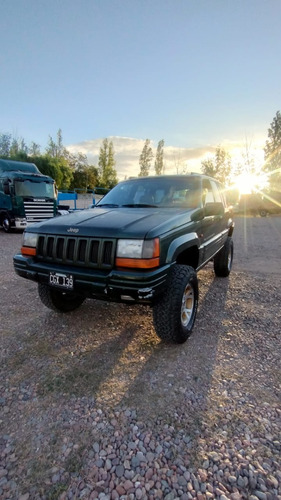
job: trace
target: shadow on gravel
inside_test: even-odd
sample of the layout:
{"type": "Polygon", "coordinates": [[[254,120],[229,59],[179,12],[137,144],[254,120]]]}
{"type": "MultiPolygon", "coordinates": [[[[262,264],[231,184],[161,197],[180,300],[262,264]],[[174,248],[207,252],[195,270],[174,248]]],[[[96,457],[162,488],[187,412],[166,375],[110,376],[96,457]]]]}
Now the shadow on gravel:
{"type": "Polygon", "coordinates": [[[57,314],[43,309],[41,315],[27,325],[24,334],[20,335],[22,344],[20,353],[14,353],[10,360],[11,368],[14,363],[17,379],[31,385],[36,383],[36,391],[39,397],[45,397],[62,394],[92,397],[101,405],[113,408],[126,405],[134,408],[146,417],[160,417],[165,419],[176,420],[178,400],[184,401],[186,420],[203,418],[202,413],[208,405],[209,390],[216,364],[216,355],[219,341],[224,332],[225,305],[228,289],[229,279],[215,279],[212,271],[207,268],[199,273],[200,299],[197,320],[192,335],[185,344],[178,345],[161,343],[153,329],[151,310],[144,306],[128,306],[89,300],[77,311],[66,315],[57,314]],[[214,302],[218,306],[214,315],[214,302]]]}
{"type": "Polygon", "coordinates": [[[228,279],[215,279],[212,272],[206,270],[199,273],[201,299],[196,323],[192,335],[185,344],[177,345],[160,343],[152,348],[149,356],[121,401],[128,406],[128,403],[142,413],[144,417],[161,418],[175,425],[189,425],[193,422],[197,426],[204,417],[204,413],[208,406],[209,390],[216,367],[216,356],[220,338],[224,333],[223,320],[225,316],[225,305],[229,283],[228,279]],[[178,415],[185,415],[185,421],[178,422],[178,415]],[[216,308],[216,314],[212,313],[214,302],[220,306],[216,308]],[[180,400],[181,409],[177,408],[180,400]],[[184,404],[184,412],[181,410],[184,404]]]}

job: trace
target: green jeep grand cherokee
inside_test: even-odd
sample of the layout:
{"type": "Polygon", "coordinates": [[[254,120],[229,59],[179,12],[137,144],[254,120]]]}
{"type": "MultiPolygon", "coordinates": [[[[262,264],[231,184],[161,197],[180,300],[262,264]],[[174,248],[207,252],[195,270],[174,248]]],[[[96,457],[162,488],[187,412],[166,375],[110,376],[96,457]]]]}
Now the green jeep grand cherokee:
{"type": "Polygon", "coordinates": [[[86,298],[101,299],[107,301],[150,304],[153,308],[153,316],[156,333],[162,340],[179,343],[184,342],[190,334],[195,321],[198,302],[198,290],[197,271],[213,259],[215,275],[224,277],[229,275],[232,266],[233,252],[232,236],[234,225],[222,188],[216,180],[199,174],[149,177],[132,179],[119,183],[92,209],[79,211],[27,227],[24,233],[21,253],[14,256],[14,266],[18,275],[38,282],[39,295],[44,305],[56,311],[67,312],[78,308],[86,298]]]}

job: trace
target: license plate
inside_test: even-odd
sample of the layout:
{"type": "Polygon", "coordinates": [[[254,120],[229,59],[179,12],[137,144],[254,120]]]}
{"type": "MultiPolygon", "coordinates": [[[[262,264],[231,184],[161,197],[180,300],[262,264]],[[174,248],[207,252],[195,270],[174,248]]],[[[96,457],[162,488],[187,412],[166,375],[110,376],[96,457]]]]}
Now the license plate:
{"type": "Polygon", "coordinates": [[[74,282],[73,277],[71,274],[67,274],[54,272],[50,272],[49,277],[49,283],[51,286],[55,286],[68,290],[73,290],[73,286],[74,282]]]}

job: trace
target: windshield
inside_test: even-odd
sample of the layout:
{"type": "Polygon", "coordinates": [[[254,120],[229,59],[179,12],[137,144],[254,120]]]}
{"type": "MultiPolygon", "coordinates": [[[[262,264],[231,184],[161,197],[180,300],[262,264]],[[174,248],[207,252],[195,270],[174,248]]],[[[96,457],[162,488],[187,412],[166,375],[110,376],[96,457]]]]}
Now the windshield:
{"type": "Polygon", "coordinates": [[[27,180],[15,180],[15,194],[18,196],[46,197],[54,198],[54,184],[49,182],[44,181],[38,182],[27,180]]]}
{"type": "Polygon", "coordinates": [[[196,208],[201,206],[200,195],[200,186],[198,177],[184,176],[186,177],[162,177],[156,178],[148,177],[135,180],[121,182],[116,186],[106,195],[102,199],[96,206],[112,206],[117,207],[121,206],[138,207],[142,206],[153,207],[169,207],[196,208]]]}

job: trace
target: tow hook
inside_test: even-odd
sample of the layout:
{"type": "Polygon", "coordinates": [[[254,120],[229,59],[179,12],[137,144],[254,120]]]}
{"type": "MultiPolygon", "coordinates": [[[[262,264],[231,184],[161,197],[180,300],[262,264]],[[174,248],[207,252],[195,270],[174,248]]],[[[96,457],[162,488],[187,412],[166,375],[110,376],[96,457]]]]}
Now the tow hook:
{"type": "Polygon", "coordinates": [[[143,288],[138,290],[138,298],[141,299],[151,299],[153,296],[153,290],[150,288],[143,288]]]}

